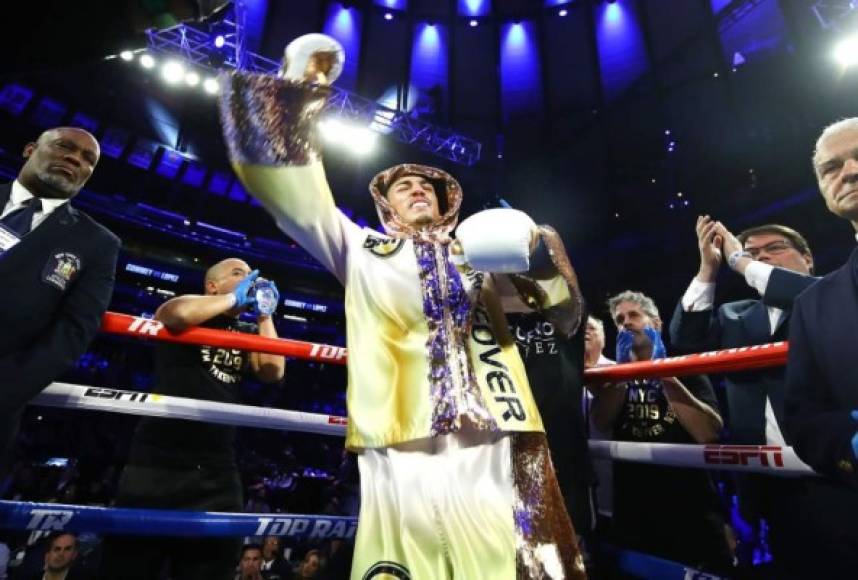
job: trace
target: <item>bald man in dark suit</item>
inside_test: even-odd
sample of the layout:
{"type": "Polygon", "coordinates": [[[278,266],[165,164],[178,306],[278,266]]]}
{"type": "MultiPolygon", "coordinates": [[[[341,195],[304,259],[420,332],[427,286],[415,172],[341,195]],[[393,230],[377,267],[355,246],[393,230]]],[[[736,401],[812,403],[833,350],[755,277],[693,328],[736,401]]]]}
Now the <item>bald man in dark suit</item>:
{"type": "Polygon", "coordinates": [[[63,127],[46,130],[36,141],[26,145],[22,154],[26,160],[15,181],[0,186],[0,329],[0,428],[0,474],[11,453],[23,409],[32,398],[73,365],[84,352],[97,331],[112,294],[115,266],[121,241],[115,235],[69,203],[92,175],[100,154],[99,144],[93,135],[80,128],[63,127]]]}

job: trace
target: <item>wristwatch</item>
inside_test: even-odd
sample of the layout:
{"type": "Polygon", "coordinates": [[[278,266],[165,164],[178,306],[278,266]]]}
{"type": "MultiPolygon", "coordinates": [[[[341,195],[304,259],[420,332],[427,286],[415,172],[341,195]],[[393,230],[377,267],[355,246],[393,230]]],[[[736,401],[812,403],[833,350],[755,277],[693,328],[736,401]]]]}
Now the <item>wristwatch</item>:
{"type": "Polygon", "coordinates": [[[727,262],[730,268],[735,268],[736,264],[740,258],[746,257],[752,259],[751,254],[743,249],[741,250],[737,250],[731,253],[727,258],[727,262]]]}

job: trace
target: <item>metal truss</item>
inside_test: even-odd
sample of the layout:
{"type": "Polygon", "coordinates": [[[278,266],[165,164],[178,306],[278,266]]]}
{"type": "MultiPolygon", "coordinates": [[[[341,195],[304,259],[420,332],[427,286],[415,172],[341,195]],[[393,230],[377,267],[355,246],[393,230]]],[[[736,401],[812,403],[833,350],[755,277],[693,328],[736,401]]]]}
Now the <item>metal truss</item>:
{"type": "Polygon", "coordinates": [[[719,33],[723,34],[737,24],[755,8],[766,0],[735,0],[730,4],[724,10],[718,17],[718,23],[719,33]]]}
{"type": "MultiPolygon", "coordinates": [[[[344,119],[363,124],[380,133],[389,135],[397,140],[456,163],[472,166],[479,161],[481,154],[481,142],[459,134],[451,130],[438,127],[402,111],[383,106],[374,101],[334,86],[325,110],[344,119]]],[[[164,54],[174,54],[199,67],[211,70],[237,69],[266,74],[274,74],[280,69],[280,63],[251,52],[242,50],[241,31],[231,20],[226,19],[220,22],[223,32],[215,33],[202,30],[186,24],[180,24],[168,29],[147,31],[149,48],[153,52],[164,54]],[[214,44],[214,38],[219,35],[224,36],[224,45],[218,49],[214,44]]]]}
{"type": "Polygon", "coordinates": [[[842,27],[847,19],[858,20],[858,1],[854,0],[829,0],[827,1],[817,1],[812,4],[811,9],[823,29],[829,29],[842,27]]]}

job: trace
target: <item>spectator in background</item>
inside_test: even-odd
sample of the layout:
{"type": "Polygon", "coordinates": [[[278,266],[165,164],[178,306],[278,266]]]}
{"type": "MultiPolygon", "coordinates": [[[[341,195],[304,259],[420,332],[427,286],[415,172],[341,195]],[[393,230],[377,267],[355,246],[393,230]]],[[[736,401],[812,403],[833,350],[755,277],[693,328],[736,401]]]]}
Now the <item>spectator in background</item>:
{"type": "Polygon", "coordinates": [[[262,547],[262,557],[261,570],[271,578],[275,576],[283,580],[289,580],[291,577],[291,567],[288,562],[284,559],[282,545],[280,537],[276,536],[269,536],[264,539],[262,547]]]}
{"type": "MultiPolygon", "coordinates": [[[[614,466],[613,529],[619,545],[714,572],[728,572],[732,566],[716,491],[706,472],[696,469],[665,468],[659,465],[617,462],[614,466]]],[[[647,379],[593,388],[592,417],[601,430],[612,429],[615,440],[654,443],[707,443],[716,441],[722,424],[714,391],[708,379],[703,376],[687,376],[681,378],[647,379]]],[[[662,325],[658,311],[652,299],[639,292],[625,291],[611,298],[607,304],[618,331],[617,363],[652,359],[667,356],[660,335],[662,325]]]]}
{"type": "MultiPolygon", "coordinates": [[[[585,334],[585,356],[584,360],[585,368],[612,365],[617,363],[604,355],[605,339],[604,325],[601,319],[588,315],[585,334]]],[[[603,458],[593,457],[592,462],[597,482],[596,489],[598,512],[601,516],[611,518],[613,513],[613,461],[609,458],[603,458]]],[[[591,440],[612,440],[611,430],[603,431],[598,429],[593,420],[591,410],[593,395],[588,387],[584,393],[583,408],[591,440]]]]}
{"type": "Polygon", "coordinates": [[[295,575],[296,580],[303,580],[315,578],[318,576],[321,568],[321,551],[313,548],[306,553],[295,575]]]}
{"type": "Polygon", "coordinates": [[[270,513],[272,510],[271,506],[267,500],[268,493],[265,482],[263,481],[249,488],[250,496],[246,502],[243,510],[248,513],[270,513]]]}
{"type": "Polygon", "coordinates": [[[32,580],[82,580],[89,577],[81,574],[73,567],[78,555],[78,542],[75,534],[63,532],[50,535],[46,541],[44,560],[44,572],[32,577],[32,580]]]}
{"type": "MultiPolygon", "coordinates": [[[[238,571],[235,576],[235,580],[270,580],[276,579],[264,574],[261,569],[263,558],[263,549],[257,544],[246,544],[241,548],[241,552],[238,567],[238,571]]],[[[275,580],[280,580],[279,577],[275,580]]]]}
{"type": "Polygon", "coordinates": [[[585,338],[585,356],[584,363],[586,368],[615,364],[615,362],[604,355],[605,339],[604,325],[601,320],[592,316],[588,316],[586,325],[585,338]]]}

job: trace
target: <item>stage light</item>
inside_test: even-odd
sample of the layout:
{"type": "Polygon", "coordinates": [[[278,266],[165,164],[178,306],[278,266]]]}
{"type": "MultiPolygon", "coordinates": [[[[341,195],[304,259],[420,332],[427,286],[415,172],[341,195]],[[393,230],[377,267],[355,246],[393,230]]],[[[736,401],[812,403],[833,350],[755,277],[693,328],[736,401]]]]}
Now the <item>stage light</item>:
{"type": "Polygon", "coordinates": [[[355,154],[363,156],[372,152],[375,148],[379,135],[366,127],[345,123],[337,119],[330,118],[320,123],[321,134],[325,140],[346,148],[355,154]]]}
{"type": "Polygon", "coordinates": [[[478,25],[478,21],[474,19],[471,19],[469,23],[470,27],[475,27],[478,25]]]}
{"type": "Polygon", "coordinates": [[[162,67],[162,76],[165,81],[171,84],[177,83],[183,79],[185,75],[185,69],[183,64],[177,61],[167,61],[162,67]]]}
{"type": "Polygon", "coordinates": [[[384,19],[388,21],[392,20],[393,18],[393,14],[389,12],[386,12],[384,15],[384,19]]]}
{"type": "Polygon", "coordinates": [[[225,42],[225,37],[222,35],[217,35],[214,40],[214,46],[217,48],[221,48],[224,46],[225,42]]]}
{"type": "Polygon", "coordinates": [[[560,17],[564,17],[567,16],[568,12],[566,9],[563,9],[559,10],[558,14],[560,17]]]}
{"type": "Polygon", "coordinates": [[[156,61],[151,55],[147,54],[143,54],[140,58],[140,63],[143,68],[148,69],[152,69],[156,65],[156,61]]]}
{"type": "Polygon", "coordinates": [[[840,41],[834,48],[834,59],[844,68],[853,66],[858,64],[858,34],[855,34],[840,41]]]}
{"type": "Polygon", "coordinates": [[[129,50],[125,50],[120,53],[120,55],[121,59],[127,62],[131,61],[134,57],[134,53],[129,50]]]}
{"type": "Polygon", "coordinates": [[[200,78],[198,73],[194,71],[189,71],[185,76],[185,81],[189,86],[194,87],[198,85],[200,81],[200,78]]]}
{"type": "Polygon", "coordinates": [[[203,88],[207,93],[212,94],[217,94],[219,91],[219,85],[216,79],[212,78],[207,78],[203,83],[203,88]]]}

